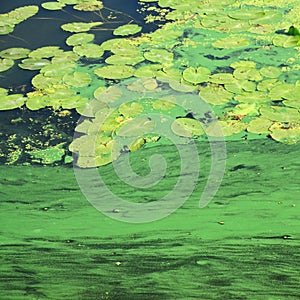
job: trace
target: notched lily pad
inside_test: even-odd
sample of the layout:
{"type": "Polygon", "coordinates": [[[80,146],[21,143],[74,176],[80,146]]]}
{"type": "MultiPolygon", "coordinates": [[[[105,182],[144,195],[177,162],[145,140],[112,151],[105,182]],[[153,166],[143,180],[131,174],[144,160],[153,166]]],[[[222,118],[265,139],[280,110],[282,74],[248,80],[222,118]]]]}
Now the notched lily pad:
{"type": "Polygon", "coordinates": [[[141,136],[145,134],[150,133],[155,127],[155,122],[149,118],[145,117],[139,117],[125,122],[121,125],[117,131],[117,135],[119,136],[126,137],[130,137],[141,136]]]}
{"type": "Polygon", "coordinates": [[[0,57],[0,72],[3,72],[11,68],[14,64],[14,60],[7,58],[1,59],[0,57]]]}
{"type": "Polygon", "coordinates": [[[93,35],[95,34],[87,33],[77,33],[72,35],[67,38],[66,43],[69,46],[75,46],[85,44],[93,41],[95,36],[93,35]]]}
{"type": "Polygon", "coordinates": [[[9,95],[1,96],[0,101],[0,110],[9,110],[13,109],[18,108],[24,105],[26,99],[20,94],[13,94],[9,95]]]}
{"type": "Polygon", "coordinates": [[[206,102],[215,105],[220,105],[225,104],[231,100],[233,96],[234,95],[230,92],[226,91],[222,86],[212,84],[200,89],[199,97],[202,99],[206,102]]]}
{"type": "Polygon", "coordinates": [[[103,56],[104,52],[103,48],[100,46],[96,44],[86,43],[87,44],[78,45],[73,47],[73,49],[74,53],[75,53],[82,57],[93,58],[99,58],[103,56]]]}
{"type": "Polygon", "coordinates": [[[125,65],[112,65],[110,66],[106,66],[99,68],[95,69],[94,72],[97,76],[104,78],[111,79],[121,79],[128,78],[132,76],[133,76],[135,70],[133,67],[125,65]]]}
{"type": "Polygon", "coordinates": [[[63,78],[63,81],[68,85],[70,85],[74,87],[83,87],[88,85],[91,81],[92,80],[89,74],[88,73],[80,72],[75,72],[72,74],[65,74],[63,78]]]}
{"type": "Polygon", "coordinates": [[[280,122],[276,122],[269,128],[271,137],[275,140],[286,144],[294,144],[300,141],[300,124],[285,124],[280,122]]]}
{"type": "Polygon", "coordinates": [[[195,68],[193,67],[187,67],[183,72],[183,79],[191,83],[196,84],[204,82],[207,82],[211,73],[209,69],[202,67],[195,68]]]}
{"type": "Polygon", "coordinates": [[[171,128],[174,133],[180,136],[185,137],[192,137],[199,136],[205,133],[200,122],[197,120],[189,118],[178,118],[172,123],[171,128]]]}

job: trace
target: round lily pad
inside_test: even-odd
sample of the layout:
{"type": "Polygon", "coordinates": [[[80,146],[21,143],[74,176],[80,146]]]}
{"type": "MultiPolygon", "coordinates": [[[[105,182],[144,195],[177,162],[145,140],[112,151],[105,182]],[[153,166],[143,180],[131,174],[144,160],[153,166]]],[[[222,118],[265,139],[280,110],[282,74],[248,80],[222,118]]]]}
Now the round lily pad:
{"type": "Polygon", "coordinates": [[[113,55],[109,57],[104,61],[108,64],[125,65],[131,65],[133,66],[145,60],[146,59],[142,56],[134,56],[136,57],[129,56],[117,55],[113,55]]]}
{"type": "Polygon", "coordinates": [[[271,78],[275,78],[279,77],[282,72],[281,71],[279,68],[272,66],[267,66],[260,69],[260,74],[265,77],[271,78]]]}
{"type": "Polygon", "coordinates": [[[100,22],[91,22],[87,23],[81,22],[75,22],[71,23],[64,24],[60,27],[65,31],[72,32],[85,32],[90,30],[91,28],[102,25],[104,23],[100,22]]]}
{"type": "Polygon", "coordinates": [[[212,136],[230,136],[241,132],[246,129],[248,123],[244,123],[238,120],[220,120],[222,121],[215,122],[209,125],[206,129],[206,131],[207,135],[212,136]]]}
{"type": "Polygon", "coordinates": [[[271,106],[263,106],[260,108],[260,112],[263,117],[273,121],[284,122],[299,122],[300,124],[300,114],[298,110],[299,109],[289,107],[271,106]]]}
{"type": "Polygon", "coordinates": [[[254,91],[255,91],[256,87],[256,86],[255,82],[247,80],[239,80],[235,79],[230,83],[226,83],[224,86],[226,90],[233,93],[238,93],[236,94],[242,93],[245,91],[249,92],[254,91]]]}
{"type": "Polygon", "coordinates": [[[112,103],[114,102],[121,97],[122,93],[121,89],[119,87],[115,86],[111,86],[107,88],[105,87],[101,87],[97,88],[94,92],[94,97],[98,100],[104,103],[112,103]]]}
{"type": "Polygon", "coordinates": [[[27,57],[28,53],[29,55],[30,50],[25,48],[7,48],[9,49],[2,50],[0,53],[0,57],[4,58],[15,59],[19,59],[27,57]]]}
{"type": "Polygon", "coordinates": [[[172,62],[174,57],[173,53],[168,51],[164,49],[152,49],[149,51],[144,53],[144,57],[149,61],[156,62],[163,64],[168,64],[172,62]]]}
{"type": "Polygon", "coordinates": [[[89,1],[77,4],[72,7],[76,10],[83,11],[98,11],[102,9],[103,8],[103,4],[102,1],[94,0],[93,1],[89,1]]]}
{"type": "Polygon", "coordinates": [[[30,70],[38,70],[45,66],[45,65],[50,64],[50,61],[46,59],[41,59],[27,58],[29,59],[25,59],[19,64],[18,65],[20,68],[30,70]]]}
{"type": "Polygon", "coordinates": [[[121,114],[127,118],[133,117],[139,115],[143,111],[143,107],[139,103],[133,102],[131,103],[124,103],[120,105],[118,110],[120,114],[121,114]]]}
{"type": "Polygon", "coordinates": [[[119,79],[128,78],[132,76],[133,76],[135,70],[133,67],[124,65],[113,65],[109,66],[105,66],[100,68],[95,69],[94,72],[97,76],[109,79],[119,79]]]}
{"type": "Polygon", "coordinates": [[[242,37],[238,37],[231,37],[223,38],[217,41],[212,43],[213,46],[217,48],[233,49],[237,48],[241,48],[246,46],[250,44],[250,41],[247,39],[242,37]]]}
{"type": "Polygon", "coordinates": [[[77,54],[82,57],[93,58],[99,58],[103,56],[104,52],[103,48],[100,46],[96,44],[92,44],[86,43],[86,44],[74,46],[73,51],[77,54]]]}
{"type": "Polygon", "coordinates": [[[268,119],[263,117],[259,117],[249,122],[248,126],[247,127],[247,131],[256,134],[269,134],[269,128],[273,123],[272,121],[268,119]]]}
{"type": "Polygon", "coordinates": [[[134,75],[135,77],[142,78],[152,78],[157,76],[155,76],[158,72],[158,71],[162,69],[164,67],[160,64],[149,64],[140,67],[135,70],[134,75]]]}
{"type": "Polygon", "coordinates": [[[236,79],[241,80],[247,80],[258,81],[262,80],[262,76],[260,72],[256,69],[255,68],[239,67],[234,70],[233,75],[236,79]]]}
{"type": "Polygon", "coordinates": [[[236,10],[228,13],[228,16],[234,19],[241,20],[252,20],[260,18],[265,16],[265,12],[263,11],[252,8],[252,9],[248,7],[247,9],[236,10]]]}
{"type": "Polygon", "coordinates": [[[177,118],[171,125],[171,130],[176,134],[183,137],[190,137],[199,136],[205,133],[200,122],[197,120],[189,118],[177,118]]]}
{"type": "Polygon", "coordinates": [[[63,77],[63,81],[68,85],[70,85],[74,87],[82,87],[86,86],[91,82],[91,78],[89,74],[88,73],[80,72],[75,72],[71,74],[65,74],[63,77]]]}
{"type": "Polygon", "coordinates": [[[191,83],[196,84],[204,82],[207,82],[211,73],[209,69],[202,67],[195,68],[193,67],[187,67],[183,72],[183,79],[191,83]]]}
{"type": "Polygon", "coordinates": [[[220,84],[229,84],[235,82],[235,79],[232,74],[228,73],[216,73],[218,74],[214,74],[209,77],[209,81],[213,83],[220,84]]]}
{"type": "Polygon", "coordinates": [[[43,94],[42,92],[38,91],[33,91],[35,92],[31,92],[27,93],[26,106],[28,109],[33,110],[38,110],[47,106],[47,103],[49,103],[49,96],[43,94]]]}
{"type": "Polygon", "coordinates": [[[271,137],[275,140],[286,144],[294,144],[300,141],[300,125],[298,124],[285,125],[287,124],[276,122],[269,128],[271,137]]]}
{"type": "Polygon", "coordinates": [[[0,57],[0,72],[3,72],[11,68],[14,64],[14,60],[7,58],[1,59],[0,57]]]}
{"type": "Polygon", "coordinates": [[[169,110],[175,107],[176,105],[176,103],[174,103],[176,100],[176,98],[174,98],[174,102],[170,101],[169,102],[167,98],[163,99],[161,99],[155,100],[152,104],[153,109],[161,111],[169,110]]]}
{"type": "Polygon", "coordinates": [[[38,59],[45,58],[50,58],[54,56],[63,52],[64,51],[57,46],[46,46],[34,50],[30,52],[28,56],[32,58],[38,59]]]}
{"type": "Polygon", "coordinates": [[[205,102],[215,105],[220,105],[225,104],[231,100],[233,96],[234,95],[230,92],[226,91],[222,86],[214,85],[209,85],[201,89],[199,95],[205,102]]]}
{"type": "Polygon", "coordinates": [[[141,136],[150,132],[155,128],[155,122],[149,118],[145,117],[138,117],[127,121],[122,124],[117,131],[117,136],[130,137],[141,136]]]}
{"type": "Polygon", "coordinates": [[[246,103],[261,103],[268,102],[271,100],[266,92],[254,91],[245,92],[247,91],[240,93],[233,98],[239,102],[246,103]]]}
{"type": "Polygon", "coordinates": [[[47,10],[61,10],[64,6],[65,8],[65,4],[60,2],[45,2],[41,4],[42,7],[47,10]]]}
{"type": "Polygon", "coordinates": [[[9,95],[6,95],[1,97],[0,100],[0,110],[9,110],[13,109],[18,108],[24,105],[25,101],[25,98],[20,94],[13,94],[9,95]]]}
{"type": "Polygon", "coordinates": [[[123,36],[132,35],[137,33],[141,31],[142,29],[142,27],[141,27],[136,24],[128,24],[120,26],[113,31],[114,36],[115,35],[119,35],[123,36]]]}
{"type": "Polygon", "coordinates": [[[77,33],[72,35],[67,38],[66,43],[69,46],[75,46],[85,44],[93,41],[95,36],[93,35],[95,34],[87,33],[77,33]]]}

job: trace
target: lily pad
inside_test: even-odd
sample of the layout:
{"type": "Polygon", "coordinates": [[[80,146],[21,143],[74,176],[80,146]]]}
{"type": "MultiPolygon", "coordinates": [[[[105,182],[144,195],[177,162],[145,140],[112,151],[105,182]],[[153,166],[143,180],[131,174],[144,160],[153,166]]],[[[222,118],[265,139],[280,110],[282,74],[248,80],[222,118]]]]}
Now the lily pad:
{"type": "Polygon", "coordinates": [[[0,100],[0,111],[3,110],[9,110],[13,109],[18,108],[24,105],[26,99],[24,98],[22,94],[12,94],[10,95],[6,95],[1,97],[0,100]]]}
{"type": "Polygon", "coordinates": [[[174,56],[173,53],[168,51],[164,49],[152,49],[148,52],[145,52],[144,55],[145,58],[149,61],[157,63],[157,62],[163,64],[170,64],[173,60],[174,56]]]}
{"type": "Polygon", "coordinates": [[[27,57],[30,51],[29,49],[25,48],[7,48],[9,49],[2,50],[0,53],[0,57],[5,58],[14,59],[12,60],[19,59],[27,57]]]}
{"type": "Polygon", "coordinates": [[[141,27],[136,24],[128,24],[120,26],[113,31],[114,36],[115,35],[119,35],[123,36],[132,35],[137,33],[141,31],[142,29],[142,27],[141,27]]]}
{"type": "Polygon", "coordinates": [[[152,104],[153,109],[161,111],[164,111],[169,110],[175,107],[176,105],[176,98],[172,99],[170,99],[174,101],[169,101],[169,99],[165,98],[166,99],[161,99],[155,100],[152,104]]]}
{"type": "Polygon", "coordinates": [[[53,76],[51,77],[44,76],[43,74],[38,74],[32,78],[32,85],[37,89],[42,89],[51,87],[56,84],[60,83],[61,79],[58,77],[53,76]]]}
{"type": "Polygon", "coordinates": [[[252,81],[246,80],[238,80],[236,79],[230,83],[226,83],[224,86],[226,90],[233,93],[238,93],[236,94],[242,93],[245,91],[249,92],[254,91],[255,91],[256,87],[256,83],[252,81]]]}
{"type": "Polygon", "coordinates": [[[260,74],[265,77],[270,78],[276,78],[280,76],[282,72],[281,71],[279,68],[272,66],[267,66],[260,69],[260,74]]]}
{"type": "Polygon", "coordinates": [[[269,130],[270,126],[274,123],[272,121],[268,119],[263,117],[259,117],[249,122],[248,126],[247,127],[247,131],[256,134],[269,134],[269,130]]]}
{"type": "Polygon", "coordinates": [[[139,103],[133,102],[131,103],[124,103],[120,105],[118,110],[120,114],[121,114],[127,118],[133,117],[139,115],[143,111],[143,107],[139,103]]]}
{"type": "Polygon", "coordinates": [[[34,50],[30,52],[28,56],[32,58],[38,59],[45,58],[50,58],[54,56],[63,52],[64,51],[57,46],[46,46],[34,50]]]}
{"type": "Polygon", "coordinates": [[[286,106],[296,108],[299,110],[300,110],[300,98],[299,96],[299,100],[287,100],[283,101],[283,104],[286,106]]]}
{"type": "Polygon", "coordinates": [[[77,33],[72,35],[67,38],[66,43],[69,46],[73,46],[82,45],[93,41],[95,36],[93,35],[95,34],[87,33],[77,33]]]}
{"type": "Polygon", "coordinates": [[[134,75],[135,77],[142,78],[151,78],[155,77],[159,70],[160,70],[164,67],[160,64],[149,64],[140,67],[135,70],[134,75]]]}
{"type": "Polygon", "coordinates": [[[244,47],[250,44],[250,42],[248,39],[238,36],[236,37],[229,37],[223,38],[217,41],[212,43],[213,46],[217,48],[231,49],[240,48],[244,47]]]}
{"type": "Polygon", "coordinates": [[[134,56],[136,57],[129,56],[117,55],[113,55],[109,57],[104,61],[108,64],[125,65],[131,65],[133,66],[145,60],[146,59],[142,56],[134,56]]]}
{"type": "Polygon", "coordinates": [[[171,125],[171,130],[176,134],[183,137],[192,137],[199,136],[205,133],[200,122],[197,120],[189,118],[177,118],[171,125]]]}
{"type": "Polygon", "coordinates": [[[103,4],[102,1],[92,0],[93,1],[89,1],[77,4],[72,7],[76,10],[83,11],[98,11],[102,9],[103,8],[103,4]]]}
{"type": "Polygon", "coordinates": [[[112,103],[119,99],[122,95],[122,92],[120,88],[116,86],[111,86],[107,88],[105,87],[101,87],[97,88],[94,92],[94,97],[98,100],[103,102],[104,103],[112,103]]]}
{"type": "Polygon", "coordinates": [[[60,2],[45,2],[41,4],[42,7],[47,10],[61,10],[64,6],[65,8],[65,4],[60,2]]]}
{"type": "Polygon", "coordinates": [[[271,106],[263,106],[260,108],[260,112],[263,117],[273,121],[284,122],[299,122],[300,124],[300,114],[298,110],[299,109],[289,107],[271,106]]]}
{"type": "Polygon", "coordinates": [[[74,87],[82,87],[86,86],[91,82],[91,78],[89,74],[88,73],[80,72],[75,72],[73,73],[64,75],[63,80],[67,85],[70,85],[74,87]]]}
{"type": "Polygon", "coordinates": [[[88,23],[80,22],[75,22],[71,23],[64,24],[60,27],[65,31],[72,32],[86,32],[90,30],[94,27],[99,26],[103,24],[103,22],[92,22],[88,23]]]}
{"type": "Polygon", "coordinates": [[[128,78],[132,76],[133,76],[135,70],[133,67],[124,65],[113,65],[109,66],[105,66],[100,68],[95,69],[94,72],[97,76],[109,79],[121,79],[128,78]]]}
{"type": "Polygon", "coordinates": [[[220,136],[218,137],[225,136],[230,136],[241,132],[246,129],[248,123],[244,123],[238,120],[220,120],[222,121],[215,122],[209,125],[206,129],[206,134],[210,136],[220,136]]]}
{"type": "Polygon", "coordinates": [[[19,64],[18,65],[20,68],[30,70],[38,70],[47,65],[50,64],[50,61],[46,59],[41,59],[27,58],[29,59],[25,59],[19,64]]]}
{"type": "Polygon", "coordinates": [[[256,69],[255,68],[239,67],[234,70],[233,75],[236,79],[241,80],[246,80],[259,81],[263,78],[260,72],[256,69]]]}
{"type": "Polygon", "coordinates": [[[265,12],[260,10],[254,9],[252,7],[252,9],[248,7],[247,9],[236,10],[228,13],[229,17],[234,19],[241,20],[252,20],[264,17],[265,16],[265,12]]]}
{"type": "Polygon", "coordinates": [[[52,63],[47,65],[42,68],[40,72],[43,74],[47,77],[63,77],[65,74],[70,73],[75,69],[76,65],[75,63],[71,62],[66,63],[62,62],[60,63],[52,63]]]}
{"type": "Polygon", "coordinates": [[[127,121],[122,124],[117,131],[117,135],[119,136],[126,137],[130,137],[141,136],[150,132],[155,128],[155,122],[149,118],[145,117],[138,117],[127,121]]]}
{"type": "Polygon", "coordinates": [[[232,74],[228,73],[216,73],[218,74],[214,74],[209,77],[209,81],[213,83],[220,84],[229,84],[235,82],[235,79],[232,74]]]}
{"type": "Polygon", "coordinates": [[[46,107],[49,102],[49,96],[46,95],[39,91],[33,91],[35,92],[31,92],[27,93],[26,106],[28,109],[33,110],[38,110],[42,108],[46,107]]]}
{"type": "Polygon", "coordinates": [[[41,163],[44,164],[53,164],[53,163],[61,161],[63,157],[65,154],[65,150],[62,148],[63,144],[58,144],[60,145],[52,146],[51,146],[46,149],[40,150],[26,151],[31,157],[37,160],[41,160],[41,163]]]}
{"type": "Polygon", "coordinates": [[[0,72],[3,72],[11,68],[14,64],[14,60],[7,58],[1,59],[0,57],[0,72]]]}
{"type": "Polygon", "coordinates": [[[183,71],[183,79],[191,83],[196,84],[204,82],[207,82],[211,73],[209,69],[202,67],[195,68],[193,67],[189,67],[183,71]]]}
{"type": "Polygon", "coordinates": [[[225,104],[231,100],[233,96],[234,95],[230,92],[226,91],[222,86],[216,85],[211,84],[203,88],[201,88],[199,95],[205,102],[215,105],[220,105],[225,104]]]}
{"type": "Polygon", "coordinates": [[[276,122],[269,128],[271,137],[275,140],[286,144],[294,144],[300,141],[300,125],[298,124],[285,125],[287,124],[276,122]]]}
{"type": "Polygon", "coordinates": [[[73,51],[77,54],[82,57],[93,58],[99,58],[103,56],[104,52],[103,48],[100,46],[96,44],[92,44],[86,43],[88,44],[78,45],[73,48],[73,51]]]}
{"type": "Polygon", "coordinates": [[[240,93],[234,97],[235,100],[239,102],[246,103],[262,103],[272,101],[266,92],[255,91],[245,92],[247,91],[240,93]]]}

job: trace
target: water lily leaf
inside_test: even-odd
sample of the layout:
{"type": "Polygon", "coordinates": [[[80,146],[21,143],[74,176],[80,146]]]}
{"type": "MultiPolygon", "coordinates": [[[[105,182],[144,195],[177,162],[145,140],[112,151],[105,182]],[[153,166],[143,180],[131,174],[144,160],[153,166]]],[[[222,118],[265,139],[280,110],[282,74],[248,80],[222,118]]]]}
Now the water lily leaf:
{"type": "Polygon", "coordinates": [[[31,110],[38,110],[47,106],[47,105],[50,101],[49,96],[43,94],[42,92],[38,91],[33,91],[35,92],[31,92],[27,93],[26,107],[31,110]]]}
{"type": "Polygon", "coordinates": [[[63,63],[76,62],[81,57],[72,51],[63,51],[63,52],[56,54],[51,60],[53,64],[58,63],[60,63],[65,62],[63,63]]]}
{"type": "Polygon", "coordinates": [[[176,98],[172,99],[164,98],[163,99],[159,99],[154,101],[152,104],[153,109],[161,111],[164,111],[169,110],[175,107],[176,105],[176,98]],[[169,101],[172,100],[174,101],[169,101]]]}
{"type": "Polygon", "coordinates": [[[73,46],[82,45],[93,41],[95,36],[93,35],[95,34],[87,33],[77,33],[70,36],[66,39],[66,44],[69,46],[73,46]]]}
{"type": "Polygon", "coordinates": [[[235,62],[231,64],[230,63],[230,67],[235,68],[233,69],[242,68],[246,68],[251,69],[249,68],[254,68],[256,67],[256,63],[252,61],[238,61],[236,62],[235,62]]]}
{"type": "Polygon", "coordinates": [[[95,69],[94,72],[97,76],[109,79],[121,79],[128,78],[132,76],[133,76],[135,70],[133,67],[124,65],[113,65],[109,66],[105,66],[100,68],[95,69]]]}
{"type": "Polygon", "coordinates": [[[101,87],[97,88],[94,92],[94,96],[96,99],[105,103],[112,103],[119,99],[122,95],[122,91],[119,87],[115,86],[111,86],[107,88],[103,87],[101,87]]]}
{"type": "Polygon", "coordinates": [[[300,98],[299,96],[299,100],[287,100],[283,101],[284,105],[289,107],[298,108],[296,109],[300,110],[300,98]]]}
{"type": "Polygon", "coordinates": [[[189,118],[177,118],[171,125],[171,130],[176,134],[183,137],[192,137],[199,136],[205,133],[200,122],[197,120],[189,118]]]}
{"type": "Polygon", "coordinates": [[[7,95],[8,94],[8,90],[4,88],[0,88],[0,97],[3,97],[7,95]]]}
{"type": "Polygon", "coordinates": [[[1,59],[0,57],[0,72],[6,71],[7,70],[11,68],[14,64],[14,60],[7,58],[1,59]]]}
{"type": "Polygon", "coordinates": [[[159,64],[147,64],[149,65],[142,66],[136,69],[134,73],[134,76],[140,78],[151,78],[156,77],[157,72],[163,68],[163,66],[159,64]]]}
{"type": "Polygon", "coordinates": [[[117,131],[117,135],[119,136],[126,137],[130,137],[141,136],[150,132],[155,128],[155,122],[149,118],[145,117],[139,117],[131,120],[125,121],[117,131]]]}
{"type": "Polygon", "coordinates": [[[130,103],[124,103],[120,105],[118,110],[120,114],[127,118],[133,117],[139,115],[140,115],[143,110],[143,106],[138,103],[134,102],[130,103]]]}
{"type": "Polygon", "coordinates": [[[103,102],[93,100],[95,101],[87,101],[81,104],[76,106],[76,110],[80,115],[91,118],[96,117],[94,116],[98,113],[97,112],[104,108],[107,108],[107,104],[106,104],[103,102]]]}
{"type": "Polygon", "coordinates": [[[142,56],[135,56],[137,57],[119,55],[113,55],[109,57],[104,61],[108,64],[126,65],[131,65],[133,66],[145,60],[146,59],[142,56]]]}
{"type": "Polygon", "coordinates": [[[90,102],[90,101],[88,98],[82,97],[79,95],[72,95],[72,96],[65,98],[64,97],[61,103],[61,107],[64,109],[72,109],[76,108],[81,107],[86,104],[90,102]]]}
{"type": "Polygon", "coordinates": [[[56,76],[49,77],[45,76],[42,74],[38,74],[32,78],[32,85],[37,89],[42,89],[51,87],[56,84],[60,83],[61,80],[60,77],[54,77],[56,76]]]}
{"type": "Polygon", "coordinates": [[[269,128],[271,137],[275,140],[286,144],[293,144],[297,143],[300,139],[300,126],[299,124],[289,125],[283,124],[285,123],[276,122],[269,128]]]}
{"type": "Polygon", "coordinates": [[[282,82],[276,85],[272,88],[271,89],[268,96],[274,100],[278,100],[287,99],[293,95],[293,90],[295,89],[295,85],[291,84],[283,83],[282,82]]]}
{"type": "Polygon", "coordinates": [[[47,65],[42,68],[40,72],[45,76],[48,77],[56,77],[58,76],[63,77],[65,74],[70,73],[76,68],[76,64],[72,62],[67,62],[69,63],[52,63],[47,65]]]}
{"type": "Polygon", "coordinates": [[[138,47],[136,45],[132,44],[132,41],[128,39],[122,38],[114,38],[116,39],[111,39],[106,41],[101,44],[101,47],[105,50],[110,51],[115,54],[119,55],[130,56],[134,57],[138,55],[140,55],[140,51],[138,47]]]}
{"type": "Polygon", "coordinates": [[[238,101],[238,102],[249,103],[261,103],[268,102],[271,100],[266,92],[252,91],[254,92],[243,92],[235,96],[234,99],[238,101]]]}
{"type": "Polygon", "coordinates": [[[75,10],[84,11],[98,11],[102,9],[103,8],[103,4],[102,1],[93,0],[91,1],[87,1],[85,4],[85,2],[74,5],[73,7],[75,10]]]}
{"type": "Polygon", "coordinates": [[[30,70],[38,70],[47,65],[50,64],[50,61],[46,59],[42,59],[28,58],[29,59],[25,59],[19,64],[18,65],[20,68],[30,70]]]}
{"type": "Polygon", "coordinates": [[[283,96],[281,97],[287,100],[298,100],[299,102],[300,96],[300,86],[295,85],[293,89],[288,93],[285,93],[284,95],[280,95],[283,96]]]}
{"type": "Polygon", "coordinates": [[[236,79],[241,80],[247,80],[258,81],[262,80],[262,76],[258,70],[254,68],[241,67],[234,69],[233,75],[236,79]]]}
{"type": "Polygon", "coordinates": [[[19,7],[9,12],[8,15],[10,19],[14,19],[14,24],[17,24],[33,16],[38,12],[39,8],[38,6],[34,5],[31,5],[27,6],[19,7]]]}
{"type": "Polygon", "coordinates": [[[220,105],[225,104],[231,100],[233,96],[233,94],[232,93],[227,91],[221,86],[211,84],[201,89],[199,95],[205,102],[215,105],[220,105]]]}
{"type": "Polygon", "coordinates": [[[3,110],[9,110],[13,109],[18,108],[24,105],[25,101],[25,99],[22,94],[12,94],[10,95],[6,95],[1,97],[0,100],[0,111],[3,110]]]}
{"type": "Polygon", "coordinates": [[[260,108],[260,112],[263,117],[273,121],[284,122],[300,122],[300,114],[298,110],[299,109],[289,107],[271,106],[263,106],[260,108]]]}
{"type": "Polygon", "coordinates": [[[70,85],[74,87],[82,87],[86,86],[91,82],[91,78],[89,74],[88,73],[80,72],[75,72],[71,74],[65,74],[63,77],[63,81],[68,85],[70,85]]]}
{"type": "Polygon", "coordinates": [[[212,136],[231,136],[231,135],[239,133],[246,129],[248,123],[244,123],[238,120],[220,120],[222,121],[214,122],[207,127],[205,131],[207,135],[212,136]]]}
{"type": "Polygon", "coordinates": [[[248,126],[247,127],[247,131],[256,134],[269,134],[269,130],[270,126],[274,123],[272,121],[268,119],[263,117],[259,117],[249,122],[248,126]]]}
{"type": "Polygon", "coordinates": [[[64,6],[65,8],[65,4],[60,2],[45,2],[41,4],[42,7],[47,10],[61,10],[64,6]]]}
{"type": "Polygon", "coordinates": [[[163,64],[168,64],[172,62],[174,57],[173,53],[163,49],[152,49],[149,51],[144,53],[144,57],[149,61],[156,62],[163,64]]]}
{"type": "Polygon", "coordinates": [[[86,119],[85,120],[81,122],[81,123],[76,126],[75,131],[79,133],[82,133],[87,134],[88,132],[88,130],[92,124],[92,122],[90,120],[86,119]]]}
{"type": "Polygon", "coordinates": [[[256,86],[255,82],[247,80],[241,80],[233,79],[235,80],[230,83],[226,83],[224,86],[227,91],[238,94],[243,92],[246,91],[248,92],[255,91],[256,87],[256,86]]]}
{"type": "Polygon", "coordinates": [[[88,23],[80,22],[74,22],[72,23],[67,23],[62,25],[61,27],[64,31],[73,32],[85,32],[90,30],[91,28],[102,25],[104,23],[102,22],[92,22],[88,23]]]}
{"type": "Polygon", "coordinates": [[[300,37],[298,36],[289,36],[281,34],[277,35],[273,38],[273,44],[276,46],[287,48],[291,47],[295,47],[299,45],[300,43],[300,37]]]}
{"type": "Polygon", "coordinates": [[[12,60],[19,59],[27,57],[30,51],[29,49],[23,48],[7,48],[9,49],[2,50],[0,53],[0,57],[5,58],[14,59],[12,60]]]}
{"type": "Polygon", "coordinates": [[[209,81],[213,83],[220,84],[229,84],[235,82],[235,79],[232,74],[228,73],[216,73],[218,74],[214,74],[209,77],[209,81]]]}
{"type": "Polygon", "coordinates": [[[143,92],[148,91],[156,91],[158,86],[158,85],[157,81],[153,78],[143,78],[136,80],[127,86],[127,89],[133,91],[143,92]]]}
{"type": "MultiPolygon", "coordinates": [[[[163,67],[162,69],[157,71],[155,74],[155,76],[159,81],[164,82],[169,82],[173,81],[180,82],[182,79],[182,72],[178,69],[171,67],[163,67]]],[[[190,85],[190,82],[189,83],[190,85]]]]}
{"type": "Polygon", "coordinates": [[[128,25],[124,25],[120,26],[113,31],[114,36],[115,35],[119,35],[123,36],[132,35],[137,33],[141,31],[142,29],[142,27],[141,27],[136,24],[126,24],[128,25]]]}
{"type": "Polygon", "coordinates": [[[142,148],[143,146],[146,142],[146,141],[144,137],[140,137],[138,138],[134,141],[128,145],[129,150],[132,152],[136,151],[142,148]]]}
{"type": "Polygon", "coordinates": [[[257,90],[262,91],[269,91],[275,86],[278,84],[280,84],[278,80],[277,82],[277,79],[265,79],[258,83],[257,88],[257,90]]]}
{"type": "Polygon", "coordinates": [[[91,44],[87,43],[88,44],[78,45],[73,47],[73,49],[74,53],[75,53],[82,57],[93,58],[99,58],[103,56],[104,52],[103,48],[100,46],[95,44],[91,44]]]}
{"type": "Polygon", "coordinates": [[[231,111],[227,112],[227,116],[233,117],[250,116],[254,116],[259,115],[258,106],[260,106],[256,103],[244,103],[236,105],[231,111]]]}
{"type": "Polygon", "coordinates": [[[213,46],[217,48],[233,49],[238,48],[244,47],[250,44],[250,41],[247,39],[239,36],[235,37],[232,36],[232,37],[223,38],[217,41],[212,43],[213,46]]]}
{"type": "Polygon", "coordinates": [[[185,69],[182,74],[183,75],[183,79],[191,83],[196,84],[204,82],[207,82],[211,73],[209,69],[202,67],[195,68],[193,67],[189,67],[185,69]]]}
{"type": "Polygon", "coordinates": [[[279,68],[272,66],[266,66],[260,69],[260,74],[265,77],[272,78],[276,78],[280,76],[282,72],[281,71],[279,68]]]}
{"type": "Polygon", "coordinates": [[[57,46],[46,46],[34,50],[30,52],[28,56],[32,58],[40,59],[43,58],[50,58],[58,54],[60,54],[64,51],[57,46]]]}
{"type": "Polygon", "coordinates": [[[196,90],[197,88],[197,86],[190,84],[191,83],[181,81],[181,82],[171,80],[167,83],[169,83],[169,85],[173,90],[183,92],[192,92],[196,90]]]}
{"type": "Polygon", "coordinates": [[[253,8],[252,9],[248,7],[246,11],[246,9],[236,10],[228,13],[228,16],[231,18],[239,20],[252,20],[264,17],[266,12],[253,8]]]}

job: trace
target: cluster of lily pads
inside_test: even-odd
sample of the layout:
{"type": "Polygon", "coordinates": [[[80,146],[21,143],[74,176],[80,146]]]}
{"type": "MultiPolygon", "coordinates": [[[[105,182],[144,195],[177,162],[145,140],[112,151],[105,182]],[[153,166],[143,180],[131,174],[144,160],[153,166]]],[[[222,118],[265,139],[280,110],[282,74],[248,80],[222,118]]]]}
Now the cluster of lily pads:
{"type": "MultiPolygon", "coordinates": [[[[123,151],[114,139],[117,133],[130,131],[132,127],[151,128],[151,123],[139,115],[153,112],[166,114],[173,117],[172,131],[179,136],[194,138],[204,135],[214,135],[216,123],[203,124],[198,118],[184,117],[189,112],[158,96],[150,101],[142,97],[144,90],[158,89],[158,81],[167,85],[171,91],[197,95],[211,106],[218,119],[224,135],[229,139],[244,136],[270,136],[277,141],[289,144],[297,143],[300,139],[300,99],[299,60],[300,56],[299,9],[294,0],[269,4],[265,1],[246,0],[242,1],[228,0],[187,1],[177,0],[140,0],[149,4],[154,3],[156,12],[162,11],[167,23],[163,26],[150,34],[141,34],[141,27],[136,24],[126,24],[118,27],[112,32],[117,37],[99,44],[95,43],[95,35],[89,31],[96,26],[102,26],[103,22],[75,22],[62,25],[63,30],[71,33],[65,43],[73,49],[65,51],[55,46],[48,46],[33,50],[22,48],[11,48],[0,51],[0,71],[5,71],[17,62],[19,67],[23,69],[39,71],[32,79],[33,90],[25,95],[21,94],[11,94],[5,89],[0,89],[0,110],[7,110],[25,106],[31,110],[38,110],[45,107],[51,107],[55,110],[75,110],[87,119],[75,128],[80,135],[70,146],[71,151],[78,154],[78,165],[84,167],[99,166],[111,162],[123,151]],[[115,107],[122,95],[115,85],[129,79],[133,80],[127,87],[141,92],[140,99],[115,107]],[[99,131],[95,136],[95,127],[99,131]]],[[[74,9],[86,11],[100,10],[103,6],[102,1],[74,0],[60,0],[56,2],[44,2],[42,8],[53,10],[61,9],[66,5],[73,5],[74,9]]],[[[138,150],[145,144],[157,141],[158,135],[142,136],[127,146],[130,151],[138,150]]]]}

